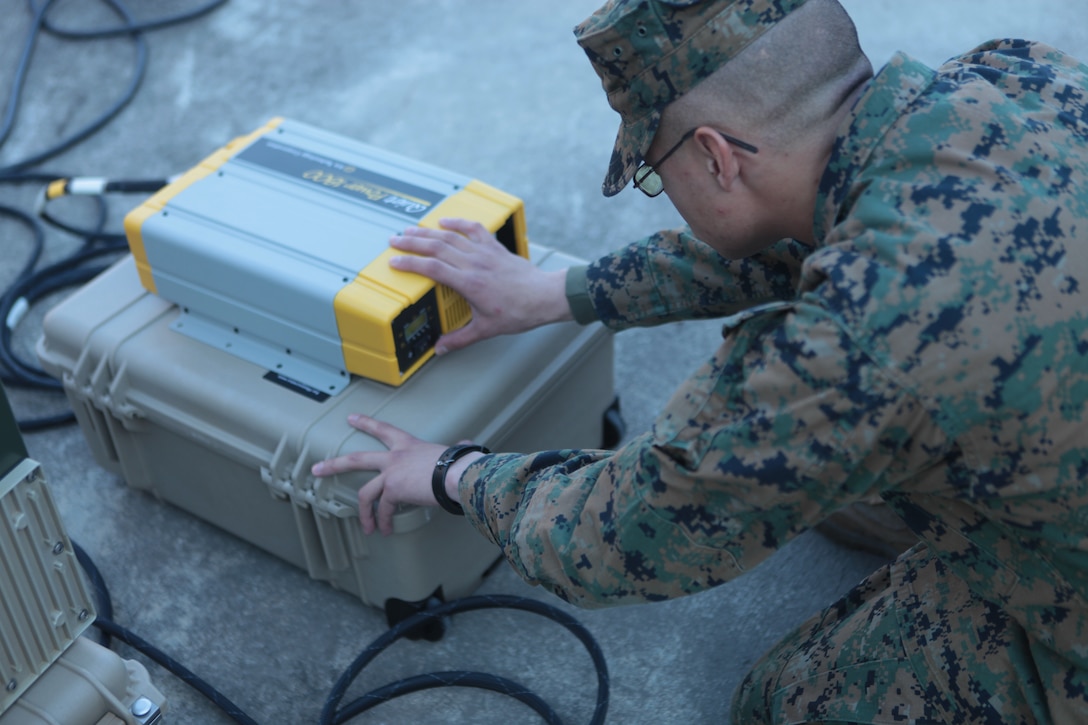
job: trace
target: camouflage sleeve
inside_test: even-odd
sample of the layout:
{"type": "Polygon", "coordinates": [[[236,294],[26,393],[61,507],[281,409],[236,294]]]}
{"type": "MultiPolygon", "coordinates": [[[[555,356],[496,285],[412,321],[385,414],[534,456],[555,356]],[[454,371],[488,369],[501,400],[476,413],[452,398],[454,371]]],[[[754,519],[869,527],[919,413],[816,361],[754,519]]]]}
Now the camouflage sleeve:
{"type": "Polygon", "coordinates": [[[656,421],[652,432],[639,436],[615,452],[571,450],[487,456],[472,464],[460,481],[460,495],[471,523],[498,545],[521,576],[583,606],[663,599],[700,591],[723,582],[758,564],[783,544],[836,509],[911,476],[947,451],[948,444],[922,404],[884,374],[883,370],[860,351],[837,321],[815,305],[776,303],[728,319],[726,339],[715,356],[682,386],[656,421]]]}
{"type": "Polygon", "coordinates": [[[598,319],[612,329],[653,325],[675,320],[726,316],[762,302],[791,299],[796,293],[801,264],[809,249],[794,240],[783,240],[756,255],[740,260],[728,260],[695,238],[686,228],[661,232],[600,258],[584,270],[584,280],[568,280],[568,295],[577,319],[584,324],[598,319]]]}

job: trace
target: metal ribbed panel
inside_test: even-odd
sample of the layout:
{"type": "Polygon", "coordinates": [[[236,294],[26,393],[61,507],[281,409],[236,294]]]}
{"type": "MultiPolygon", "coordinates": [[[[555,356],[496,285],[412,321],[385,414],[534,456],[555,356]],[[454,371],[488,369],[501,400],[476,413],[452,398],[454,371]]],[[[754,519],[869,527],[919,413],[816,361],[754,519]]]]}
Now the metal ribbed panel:
{"type": "Polygon", "coordinates": [[[445,285],[438,285],[438,297],[443,316],[444,330],[449,331],[460,327],[468,323],[471,318],[471,309],[465,298],[445,285]]]}
{"type": "Polygon", "coordinates": [[[0,712],[6,710],[65,650],[93,621],[95,613],[91,596],[38,464],[30,459],[25,459],[0,480],[0,689],[0,712]]]}

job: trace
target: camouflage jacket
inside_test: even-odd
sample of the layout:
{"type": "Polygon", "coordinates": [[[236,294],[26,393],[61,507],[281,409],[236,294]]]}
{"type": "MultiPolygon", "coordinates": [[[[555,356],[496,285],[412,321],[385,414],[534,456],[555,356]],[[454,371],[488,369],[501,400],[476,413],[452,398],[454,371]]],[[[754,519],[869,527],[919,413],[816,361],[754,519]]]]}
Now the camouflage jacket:
{"type": "Polygon", "coordinates": [[[461,480],[461,498],[474,525],[500,546],[521,575],[583,605],[654,600],[711,588],[756,565],[789,540],[842,506],[879,492],[975,594],[995,602],[1024,626],[1040,669],[1088,668],[1088,287],[1088,184],[1088,68],[1047,46],[1006,40],[983,46],[934,70],[899,54],[871,80],[836,141],[820,186],[814,218],[817,246],[811,250],[788,240],[740,263],[723,260],[682,232],[659,234],[572,272],[572,305],[583,319],[588,308],[613,329],[697,316],[725,315],[721,347],[675,394],[652,428],[614,452],[574,450],[483,457],[461,480]]]}

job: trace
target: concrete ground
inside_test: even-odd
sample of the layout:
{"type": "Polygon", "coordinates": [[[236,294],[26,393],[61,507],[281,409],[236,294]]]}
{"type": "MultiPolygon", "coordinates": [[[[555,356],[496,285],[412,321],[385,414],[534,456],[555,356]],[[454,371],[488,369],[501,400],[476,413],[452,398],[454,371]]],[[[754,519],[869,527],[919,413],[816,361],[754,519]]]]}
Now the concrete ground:
{"type": "MultiPolygon", "coordinates": [[[[403,0],[397,3],[232,0],[204,18],[147,34],[151,61],[136,99],[103,130],[41,168],[60,174],[124,177],[164,176],[182,171],[224,142],[280,114],[477,178],[524,198],[532,240],[587,259],[678,220],[664,197],[652,201],[631,190],[608,200],[599,191],[618,123],[570,30],[597,6],[596,0],[509,3],[496,0],[403,0]]],[[[69,532],[96,561],[113,592],[117,619],[207,679],[261,723],[314,723],[334,680],[360,650],[387,628],[382,613],[178,509],[132,489],[94,464],[80,429],[71,426],[25,436],[31,455],[43,463],[69,532]]],[[[845,550],[810,532],[740,580],[686,600],[600,611],[578,611],[525,584],[504,564],[487,577],[480,592],[520,595],[559,605],[582,622],[603,647],[612,679],[608,723],[719,723],[745,671],[775,640],[839,596],[881,563],[878,558],[845,550]]],[[[558,625],[520,613],[488,612],[455,616],[441,642],[399,643],[368,668],[348,697],[403,677],[435,670],[479,669],[517,680],[549,701],[566,723],[589,721],[596,691],[588,657],[558,625]]],[[[1088,6],[1080,0],[953,2],[946,0],[842,0],[854,16],[865,48],[878,67],[898,48],[933,64],[995,36],[1038,38],[1088,59],[1088,6]]],[[[71,41],[43,35],[37,42],[13,133],[0,150],[0,167],[25,158],[84,124],[112,103],[130,79],[134,53],[128,40],[71,41]]],[[[630,433],[645,430],[676,385],[714,348],[718,325],[687,323],[618,335],[615,380],[630,433]]],[[[479,690],[447,689],[422,693],[378,707],[357,722],[509,723],[538,721],[524,704],[479,690]]],[[[9,94],[32,19],[31,4],[8,0],[0,28],[0,93],[9,94]]],[[[152,665],[152,680],[168,695],[169,723],[215,723],[228,721],[186,685],[152,665]]],[[[30,240],[22,226],[0,217],[0,282],[7,286],[23,263],[30,240]]],[[[114,22],[104,3],[58,2],[51,18],[67,27],[89,29],[114,22]]],[[[9,394],[20,417],[64,409],[64,401],[50,394],[12,388],[9,394]]],[[[1,203],[31,210],[38,185],[0,185],[1,203]]],[[[150,0],[133,5],[140,20],[175,12],[199,1],[150,0]]],[[[16,344],[29,355],[44,310],[55,298],[36,308],[16,331],[16,344]]],[[[75,248],[72,238],[50,230],[45,259],[55,259],[75,248]]],[[[133,198],[113,198],[109,223],[114,229],[133,198]]]]}

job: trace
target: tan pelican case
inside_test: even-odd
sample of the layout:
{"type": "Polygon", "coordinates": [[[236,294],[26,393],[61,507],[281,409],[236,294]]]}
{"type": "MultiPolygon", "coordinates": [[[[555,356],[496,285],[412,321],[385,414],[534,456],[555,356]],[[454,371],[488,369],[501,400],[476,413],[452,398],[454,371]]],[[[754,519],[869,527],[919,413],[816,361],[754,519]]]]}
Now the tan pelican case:
{"type": "MultiPolygon", "coordinates": [[[[394,517],[394,535],[364,537],[357,519],[357,492],[368,473],[315,480],[309,472],[313,462],[350,451],[381,449],[380,443],[350,428],[345,419],[353,411],[376,416],[430,441],[450,443],[469,438],[498,451],[532,451],[571,447],[611,447],[621,436],[613,384],[612,335],[600,325],[582,327],[570,322],[487,341],[430,361],[399,388],[355,376],[340,393],[329,395],[230,354],[229,341],[218,349],[172,330],[180,310],[141,287],[132,258],[128,256],[48,312],[37,351],[42,367],[61,380],[97,462],[122,477],[129,486],[147,491],[307,571],[312,578],[357,595],[364,603],[385,608],[392,621],[398,608],[420,605],[433,597],[447,600],[471,593],[501,554],[463,519],[434,508],[405,508],[394,517]]],[[[530,258],[543,268],[563,268],[581,261],[531,244],[530,258]]]]}

